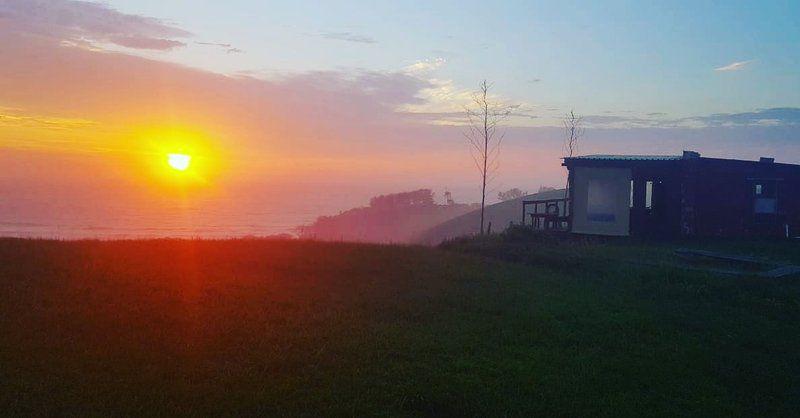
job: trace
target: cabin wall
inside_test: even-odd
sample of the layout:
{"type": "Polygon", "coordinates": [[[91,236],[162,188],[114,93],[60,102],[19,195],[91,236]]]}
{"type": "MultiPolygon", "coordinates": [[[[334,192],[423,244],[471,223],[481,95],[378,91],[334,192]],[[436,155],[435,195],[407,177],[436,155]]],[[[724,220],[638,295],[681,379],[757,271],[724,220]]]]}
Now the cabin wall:
{"type": "MultiPolygon", "coordinates": [[[[615,225],[611,234],[595,222],[587,222],[588,178],[606,170],[629,170],[633,186],[633,207],[629,208],[628,233],[635,236],[669,237],[684,236],[759,237],[785,237],[787,230],[790,237],[800,237],[800,165],[694,157],[675,160],[564,160],[570,172],[571,204],[574,208],[572,227],[573,232],[608,235],[623,235],[621,225],[615,225]],[[653,181],[652,208],[645,206],[647,181],[653,181]],[[759,198],[755,187],[760,184],[763,195],[759,198]]],[[[627,188],[626,207],[630,206],[630,181],[627,188]]],[[[623,199],[615,192],[621,206],[623,199]]],[[[620,179],[619,190],[624,190],[620,179]]]]}
{"type": "Polygon", "coordinates": [[[696,161],[696,171],[691,180],[694,191],[694,218],[693,233],[700,236],[773,236],[778,237],[785,236],[787,224],[792,236],[800,235],[800,167],[782,164],[753,162],[704,158],[696,161]],[[756,185],[762,185],[764,190],[775,195],[776,206],[774,213],[760,213],[756,208],[756,185]]]}
{"type": "Polygon", "coordinates": [[[565,164],[570,171],[571,196],[575,211],[572,222],[574,232],[609,235],[622,235],[623,226],[617,225],[615,233],[595,232],[598,228],[605,229],[595,223],[587,223],[585,209],[588,186],[584,175],[575,175],[580,172],[589,173],[601,173],[605,170],[623,170],[630,175],[627,186],[619,185],[619,213],[626,212],[627,224],[625,235],[660,237],[677,237],[681,232],[681,160],[592,160],[570,161],[565,164]],[[651,208],[646,206],[648,182],[652,182],[651,208]]]}

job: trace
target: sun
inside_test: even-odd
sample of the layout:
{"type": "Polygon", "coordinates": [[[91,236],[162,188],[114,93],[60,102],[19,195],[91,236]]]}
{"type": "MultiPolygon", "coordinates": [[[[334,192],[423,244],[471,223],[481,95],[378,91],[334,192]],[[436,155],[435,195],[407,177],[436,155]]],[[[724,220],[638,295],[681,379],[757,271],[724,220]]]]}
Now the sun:
{"type": "Polygon", "coordinates": [[[179,171],[184,171],[188,169],[191,163],[192,158],[190,155],[177,153],[168,153],[167,156],[167,164],[172,168],[179,171]]]}

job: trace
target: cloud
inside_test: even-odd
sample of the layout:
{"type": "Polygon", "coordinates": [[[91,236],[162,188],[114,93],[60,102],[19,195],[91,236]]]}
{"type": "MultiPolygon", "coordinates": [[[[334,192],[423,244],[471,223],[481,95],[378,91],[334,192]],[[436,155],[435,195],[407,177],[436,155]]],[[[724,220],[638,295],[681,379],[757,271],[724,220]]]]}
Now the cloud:
{"type": "Polygon", "coordinates": [[[724,72],[737,71],[742,69],[746,66],[752,62],[752,60],[746,60],[748,61],[733,62],[727,65],[719,67],[713,70],[719,72],[724,72]]]}
{"type": "MultiPolygon", "coordinates": [[[[420,100],[416,103],[408,103],[401,106],[397,110],[410,117],[415,116],[430,123],[438,125],[450,125],[454,126],[468,124],[468,119],[464,109],[475,106],[475,96],[477,89],[466,88],[449,79],[425,78],[427,73],[443,64],[443,59],[420,61],[404,69],[405,73],[421,79],[426,79],[428,84],[418,92],[417,96],[420,100]]],[[[509,117],[504,123],[509,126],[529,126],[532,120],[537,119],[537,125],[541,125],[539,111],[539,106],[519,101],[509,99],[496,94],[494,89],[490,89],[489,100],[494,103],[510,110],[509,117]]]]}
{"type": "Polygon", "coordinates": [[[428,84],[422,89],[417,92],[418,102],[405,104],[398,110],[411,114],[415,114],[426,115],[425,118],[438,114],[443,115],[452,115],[439,122],[446,124],[450,124],[454,122],[454,118],[463,123],[464,115],[464,107],[472,102],[473,92],[459,86],[452,80],[428,79],[428,84]]]}
{"type": "Polygon", "coordinates": [[[674,119],[664,119],[642,116],[636,116],[612,114],[603,114],[601,115],[586,115],[583,119],[587,127],[608,129],[611,128],[623,129],[673,127],[677,126],[677,121],[674,119]]]}
{"type": "Polygon", "coordinates": [[[377,42],[373,38],[363,35],[357,34],[350,32],[323,32],[318,35],[325,39],[333,40],[337,40],[358,43],[373,44],[377,42]]]}
{"type": "Polygon", "coordinates": [[[443,58],[436,58],[434,59],[430,59],[420,60],[406,67],[405,66],[405,71],[414,74],[418,74],[430,72],[435,70],[443,66],[447,61],[443,58]]]}
{"type": "Polygon", "coordinates": [[[232,45],[228,43],[205,42],[196,41],[193,43],[201,45],[213,46],[217,46],[223,48],[230,48],[233,46],[232,45]]]}
{"type": "Polygon", "coordinates": [[[665,113],[657,112],[647,113],[641,116],[633,115],[606,114],[598,115],[587,115],[584,119],[588,126],[599,128],[691,128],[728,127],[782,126],[789,127],[800,126],[800,108],[785,107],[761,109],[749,112],[731,113],[719,113],[708,115],[702,115],[677,118],[664,118],[665,113]]]}
{"type": "Polygon", "coordinates": [[[732,113],[721,113],[695,118],[694,119],[705,123],[710,126],[800,126],[800,108],[788,107],[776,108],[762,109],[750,112],[732,113]]]}
{"type": "Polygon", "coordinates": [[[54,40],[58,43],[82,46],[92,46],[97,43],[107,43],[134,49],[167,50],[186,45],[175,38],[190,37],[191,33],[155,18],[132,14],[126,14],[118,11],[105,4],[82,1],[60,0],[4,0],[0,5],[0,25],[5,25],[19,32],[31,34],[54,40]]]}
{"type": "Polygon", "coordinates": [[[212,46],[218,47],[224,49],[227,54],[238,53],[242,53],[243,51],[241,49],[233,47],[231,43],[225,43],[205,42],[195,41],[194,43],[199,45],[212,46]]]}
{"type": "MultiPolygon", "coordinates": [[[[3,178],[46,178],[57,183],[72,170],[33,170],[52,161],[45,153],[65,155],[83,150],[88,155],[78,159],[118,168],[134,182],[141,179],[142,167],[104,162],[109,159],[132,160],[148,140],[136,135],[140,128],[186,127],[205,134],[239,181],[272,181],[276,179],[342,182],[359,181],[396,188],[398,184],[434,187],[473,183],[471,160],[461,134],[464,128],[456,126],[464,116],[460,103],[468,102],[475,86],[467,89],[450,80],[433,80],[405,71],[328,71],[231,77],[175,64],[114,52],[100,53],[81,48],[63,48],[56,42],[22,34],[0,24],[0,88],[4,119],[0,124],[0,147],[27,149],[37,140],[40,155],[0,153],[8,161],[17,161],[13,171],[3,164],[3,178]],[[92,157],[99,149],[104,156],[92,157]]],[[[587,133],[581,149],[582,153],[678,153],[683,149],[696,149],[710,156],[782,155],[784,162],[800,156],[796,143],[790,143],[800,132],[797,108],[772,108],[740,113],[716,114],[682,119],[623,113],[601,115],[618,119],[592,120],[587,116],[587,133]],[[672,129],[669,124],[684,124],[672,129]]],[[[551,127],[513,126],[509,120],[499,183],[525,186],[561,182],[560,154],[563,131],[556,123],[565,110],[543,107],[523,106],[514,112],[536,124],[552,123],[551,127]]],[[[97,169],[81,174],[85,179],[97,178],[97,169]]]]}
{"type": "MultiPolygon", "coordinates": [[[[424,102],[418,93],[432,85],[427,81],[403,72],[355,71],[323,71],[287,74],[261,79],[244,75],[232,77],[173,64],[120,53],[106,52],[100,53],[81,48],[67,48],[0,27],[0,56],[4,57],[4,63],[0,68],[1,105],[23,109],[27,115],[56,115],[62,119],[96,121],[92,136],[107,131],[110,142],[129,135],[134,127],[177,124],[215,132],[214,137],[231,139],[225,147],[235,151],[269,149],[274,153],[319,154],[345,153],[342,143],[383,146],[381,141],[405,143],[403,132],[425,123],[397,113],[398,107],[424,102]],[[274,138],[291,138],[291,141],[273,141],[274,138]]],[[[0,132],[0,143],[5,139],[0,132]]]]}
{"type": "MultiPolygon", "coordinates": [[[[407,103],[399,107],[399,111],[410,117],[415,117],[437,125],[463,125],[468,123],[464,108],[473,104],[475,91],[456,84],[454,80],[433,78],[430,74],[445,65],[447,61],[443,58],[439,58],[419,60],[403,69],[404,73],[417,78],[427,80],[427,86],[418,92],[417,96],[420,100],[415,103],[407,103]]],[[[524,103],[511,103],[504,98],[492,94],[490,99],[513,110],[508,121],[510,125],[522,121],[526,124],[530,120],[539,118],[533,112],[535,107],[524,103]]]]}
{"type": "Polygon", "coordinates": [[[110,42],[120,46],[135,49],[167,50],[182,46],[185,46],[185,43],[175,40],[154,38],[127,36],[121,36],[119,37],[114,37],[109,39],[110,42]]]}
{"type": "Polygon", "coordinates": [[[8,108],[0,108],[0,127],[33,127],[51,129],[77,129],[96,125],[96,122],[78,118],[67,118],[27,114],[20,109],[8,108]]]}

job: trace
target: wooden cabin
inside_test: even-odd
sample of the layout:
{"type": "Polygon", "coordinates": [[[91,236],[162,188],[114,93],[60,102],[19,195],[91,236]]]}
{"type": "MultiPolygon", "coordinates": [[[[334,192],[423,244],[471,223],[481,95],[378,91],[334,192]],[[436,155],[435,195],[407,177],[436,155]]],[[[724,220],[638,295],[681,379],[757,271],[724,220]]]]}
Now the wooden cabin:
{"type": "Polygon", "coordinates": [[[800,236],[800,165],[776,163],[773,158],[761,158],[759,162],[701,157],[698,152],[684,151],[682,155],[670,156],[626,155],[591,155],[565,158],[563,164],[568,170],[568,196],[558,202],[523,202],[523,223],[528,216],[534,225],[564,229],[576,233],[600,235],[670,237],[688,236],[771,237],[793,238],[800,236]],[[549,207],[551,213],[541,212],[540,207],[549,207]]]}

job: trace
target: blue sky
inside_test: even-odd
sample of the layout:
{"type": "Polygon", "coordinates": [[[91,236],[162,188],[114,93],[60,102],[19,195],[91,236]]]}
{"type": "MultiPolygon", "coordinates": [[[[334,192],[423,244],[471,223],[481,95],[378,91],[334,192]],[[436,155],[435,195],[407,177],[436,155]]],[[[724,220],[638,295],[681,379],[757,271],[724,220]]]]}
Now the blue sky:
{"type": "Polygon", "coordinates": [[[245,71],[267,77],[289,73],[322,70],[364,70],[397,71],[424,60],[441,63],[429,76],[452,82],[455,89],[470,89],[483,77],[494,81],[497,92],[508,100],[536,105],[546,125],[548,112],[560,114],[573,107],[588,115],[611,114],[674,118],[750,111],[767,108],[800,106],[800,2],[784,1],[762,2],[547,2],[515,1],[494,5],[472,1],[420,2],[372,1],[368,2],[184,1],[119,0],[109,3],[122,12],[158,17],[194,33],[186,48],[150,55],[227,74],[245,71]],[[243,52],[227,54],[224,49],[193,42],[227,43],[243,52]],[[746,63],[731,71],[714,71],[736,62],[746,63]]]}

